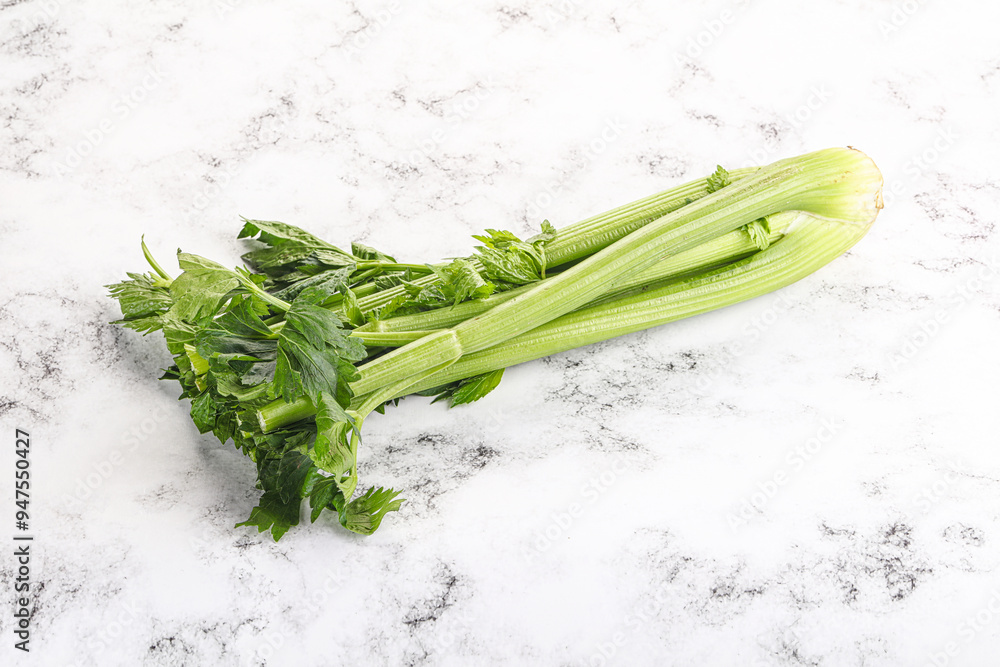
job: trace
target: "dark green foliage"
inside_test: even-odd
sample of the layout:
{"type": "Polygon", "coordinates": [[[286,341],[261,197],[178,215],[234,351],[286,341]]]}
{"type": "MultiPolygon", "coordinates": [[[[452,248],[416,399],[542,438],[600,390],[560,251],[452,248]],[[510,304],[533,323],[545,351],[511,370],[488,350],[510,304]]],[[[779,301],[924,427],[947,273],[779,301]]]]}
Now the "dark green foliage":
{"type": "Polygon", "coordinates": [[[144,334],[163,328],[163,317],[173,304],[169,289],[160,278],[150,275],[134,273],[127,273],[130,279],[116,284],[106,286],[112,297],[118,300],[123,318],[114,322],[144,334]]]}
{"type": "MultiPolygon", "coordinates": [[[[542,279],[545,268],[544,246],[556,233],[546,220],[540,233],[528,243],[505,231],[488,230],[475,257],[427,268],[435,277],[433,284],[414,284],[414,275],[428,275],[412,269],[401,271],[394,257],[357,242],[348,253],[294,226],[276,222],[245,220],[240,236],[260,243],[243,257],[255,272],[228,268],[196,255],[178,252],[181,274],[172,280],[143,245],[143,250],[155,273],[129,275],[129,279],[108,288],[122,309],[121,324],[146,334],[161,329],[175,362],[162,376],[180,383],[181,397],[191,400],[191,417],[199,431],[233,443],[256,463],[261,499],[243,525],[269,531],[276,540],[298,522],[302,500],[308,499],[312,522],[325,510],[335,511],[342,526],[364,535],[373,532],[387,513],[399,509],[402,501],[392,489],[370,488],[355,499],[360,419],[350,408],[353,397],[350,383],[358,378],[357,366],[371,353],[349,329],[391,317],[488,297],[496,291],[542,279]],[[271,433],[262,433],[256,410],[278,398],[290,403],[304,396],[317,408],[315,416],[271,433]],[[357,296],[403,285],[403,292],[377,308],[364,311],[357,296]]],[[[503,376],[500,371],[457,382],[439,392],[454,405],[476,401],[494,388],[503,376]]]]}
{"type": "Polygon", "coordinates": [[[445,386],[433,388],[418,393],[425,396],[435,396],[433,403],[447,399],[452,407],[477,401],[487,395],[497,387],[502,379],[504,370],[499,368],[498,370],[460,380],[445,386]]]}

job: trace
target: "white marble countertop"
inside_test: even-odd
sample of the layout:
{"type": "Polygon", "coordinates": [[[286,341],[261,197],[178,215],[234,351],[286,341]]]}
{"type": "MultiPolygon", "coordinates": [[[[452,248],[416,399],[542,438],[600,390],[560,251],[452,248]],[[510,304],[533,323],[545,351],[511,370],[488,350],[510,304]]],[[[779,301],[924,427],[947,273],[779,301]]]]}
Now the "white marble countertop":
{"type": "Polygon", "coordinates": [[[999,73],[997,3],[840,0],[813,2],[427,2],[112,1],[4,0],[0,2],[0,335],[4,540],[13,537],[14,428],[31,433],[33,577],[30,655],[14,650],[12,545],[0,560],[5,609],[0,615],[3,665],[717,665],[790,666],[993,665],[1000,642],[1000,460],[996,380],[1000,370],[1000,239],[997,234],[999,73]],[[239,260],[239,215],[288,221],[340,244],[356,239],[417,262],[463,254],[483,227],[534,230],[543,217],[560,226],[724,166],[761,163],[832,145],[854,145],[869,153],[885,172],[887,206],[868,237],[844,258],[779,293],[715,313],[514,368],[493,396],[453,412],[416,398],[367,423],[361,479],[403,489],[408,502],[370,539],[350,535],[328,520],[294,529],[279,543],[236,524],[256,502],[251,462],[193,428],[175,387],[154,379],[169,359],[158,337],[145,338],[108,324],[118,313],[102,287],[143,266],[139,236],[164,258],[178,246],[233,265],[239,260]]]}

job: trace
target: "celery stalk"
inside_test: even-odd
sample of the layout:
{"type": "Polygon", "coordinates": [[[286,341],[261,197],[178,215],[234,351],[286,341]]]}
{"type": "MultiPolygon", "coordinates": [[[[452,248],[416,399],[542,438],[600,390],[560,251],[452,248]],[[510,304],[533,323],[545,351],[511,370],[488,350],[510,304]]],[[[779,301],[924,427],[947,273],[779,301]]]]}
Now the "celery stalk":
{"type": "Polygon", "coordinates": [[[424,390],[476,375],[631,333],[727,306],[771,292],[806,277],[845,252],[864,236],[871,224],[828,219],[801,212],[778,213],[793,229],[773,245],[736,264],[693,278],[577,310],[491,348],[463,356],[458,362],[409,387],[407,393],[424,390]]]}
{"type": "MultiPolygon", "coordinates": [[[[361,378],[351,385],[357,394],[364,395],[440,365],[457,362],[461,357],[491,348],[560,317],[609,292],[621,289],[632,277],[665,258],[692,248],[733,230],[757,218],[789,210],[800,210],[844,224],[869,225],[880,207],[881,175],[868,157],[852,149],[828,149],[772,164],[725,188],[651,222],[554,277],[480,315],[451,328],[435,332],[361,366],[361,378]]],[[[309,406],[276,402],[259,410],[260,422],[268,430],[309,414],[309,406]]],[[[742,285],[733,285],[734,295],[747,294],[736,300],[764,293],[742,285]]],[[[623,328],[611,327],[614,336],[627,331],[629,327],[645,328],[643,315],[623,328]]],[[[571,348],[584,339],[578,331],[566,340],[571,348]]],[[[591,325],[593,332],[606,325],[591,325]]]]}
{"type": "MultiPolygon", "coordinates": [[[[546,244],[546,264],[551,268],[563,265],[594,253],[650,222],[666,214],[677,210],[709,194],[706,184],[706,179],[702,178],[632,202],[560,229],[555,238],[546,244]]],[[[359,305],[364,311],[383,306],[397,296],[404,294],[404,287],[398,286],[359,297],[359,305]]],[[[729,172],[730,179],[735,182],[756,172],[758,168],[744,168],[729,172]]],[[[438,279],[431,275],[415,279],[411,283],[423,287],[432,284],[438,279]]],[[[479,270],[478,262],[472,259],[474,265],[479,270]]]]}
{"type": "MultiPolygon", "coordinates": [[[[736,230],[688,250],[669,257],[621,284],[617,291],[624,291],[647,284],[686,274],[699,272],[735,261],[759,250],[744,230],[736,230]]],[[[465,301],[452,307],[447,307],[414,314],[395,317],[358,327],[353,334],[367,340],[371,332],[403,332],[446,328],[483,313],[497,305],[531,289],[535,285],[529,284],[482,299],[465,301]]],[[[782,222],[788,217],[772,216],[770,242],[774,243],[783,235],[782,222]]]]}

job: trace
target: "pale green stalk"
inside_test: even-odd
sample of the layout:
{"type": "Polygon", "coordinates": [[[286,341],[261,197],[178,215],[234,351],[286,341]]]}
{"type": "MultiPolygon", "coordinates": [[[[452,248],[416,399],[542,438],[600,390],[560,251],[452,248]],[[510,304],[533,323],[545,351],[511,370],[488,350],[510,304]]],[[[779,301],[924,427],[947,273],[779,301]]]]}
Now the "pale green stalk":
{"type": "Polygon", "coordinates": [[[406,393],[412,393],[448,384],[455,381],[649,328],[730,305],[774,291],[806,277],[845,252],[864,236],[871,224],[822,218],[799,212],[779,213],[795,228],[774,245],[734,265],[700,276],[577,310],[491,348],[463,356],[458,362],[409,387],[406,393]]]}
{"type": "MultiPolygon", "coordinates": [[[[828,149],[771,165],[730,186],[648,224],[569,269],[498,306],[451,329],[435,332],[360,367],[361,378],[351,385],[360,396],[434,367],[494,346],[552,320],[621,285],[631,277],[656,262],[732,230],[755,219],[784,210],[800,210],[850,223],[869,224],[880,206],[881,177],[871,160],[853,149],[828,149]]],[[[278,402],[261,409],[261,423],[273,428],[307,414],[307,407],[278,402]]]]}
{"type": "MultiPolygon", "coordinates": [[[[625,281],[617,289],[615,294],[669,278],[702,271],[733,262],[757,251],[757,247],[743,229],[734,231],[678,254],[671,256],[625,281]]],[[[535,284],[529,284],[482,299],[466,301],[451,307],[444,307],[416,314],[393,317],[364,325],[354,330],[354,334],[365,339],[372,332],[400,332],[446,328],[478,315],[531,289],[535,284]]],[[[772,216],[769,242],[774,243],[781,237],[783,230],[780,226],[784,217],[772,216]]]]}
{"type": "MultiPolygon", "coordinates": [[[[653,220],[679,209],[708,194],[707,181],[702,178],[632,202],[568,226],[558,230],[556,236],[545,244],[546,266],[552,268],[591,255],[653,220]]],[[[371,287],[365,286],[358,294],[360,308],[365,311],[386,305],[395,297],[406,293],[404,287],[398,286],[370,294],[371,287]]],[[[757,171],[757,167],[729,171],[731,181],[735,182],[757,171]]],[[[412,280],[413,284],[424,288],[439,280],[433,274],[412,280]]],[[[479,271],[483,267],[472,257],[473,266],[479,271]]]]}
{"type": "Polygon", "coordinates": [[[784,210],[801,210],[830,217],[851,218],[868,209],[857,202],[853,172],[872,165],[862,153],[848,149],[832,149],[778,162],[640,228],[561,273],[481,315],[465,321],[450,329],[431,334],[363,365],[355,390],[361,394],[424,369],[492,346],[578,308],[597,297],[620,287],[625,281],[659,261],[738,228],[758,218],[784,210]],[[851,197],[838,196],[846,186],[851,197]]]}

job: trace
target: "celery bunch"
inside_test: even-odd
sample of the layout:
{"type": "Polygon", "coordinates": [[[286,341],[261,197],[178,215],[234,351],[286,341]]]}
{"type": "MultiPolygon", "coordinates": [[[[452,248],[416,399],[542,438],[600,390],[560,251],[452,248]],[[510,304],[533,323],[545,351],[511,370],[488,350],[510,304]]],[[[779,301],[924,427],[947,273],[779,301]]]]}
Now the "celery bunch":
{"type": "Polygon", "coordinates": [[[873,162],[858,150],[835,148],[777,162],[764,168],[716,173],[558,230],[544,220],[539,234],[525,241],[506,231],[487,230],[470,256],[438,264],[409,264],[357,243],[347,252],[295,227],[283,223],[246,220],[239,237],[254,238],[257,246],[243,257],[249,268],[230,269],[195,255],[178,253],[181,275],[173,278],[142,248],[153,270],[108,287],[122,308],[121,324],[145,334],[161,329],[174,362],[162,377],[179,381],[197,427],[237,446],[256,463],[261,500],[244,523],[279,538],[299,521],[302,502],[307,499],[312,522],[324,511],[334,511],[344,528],[363,535],[376,531],[385,515],[403,503],[394,489],[373,488],[358,494],[357,456],[364,419],[407,394],[419,393],[448,399],[454,405],[476,401],[497,386],[508,366],[718,308],[773,291],[812,273],[850,248],[866,233],[881,207],[881,175],[873,162]]]}

